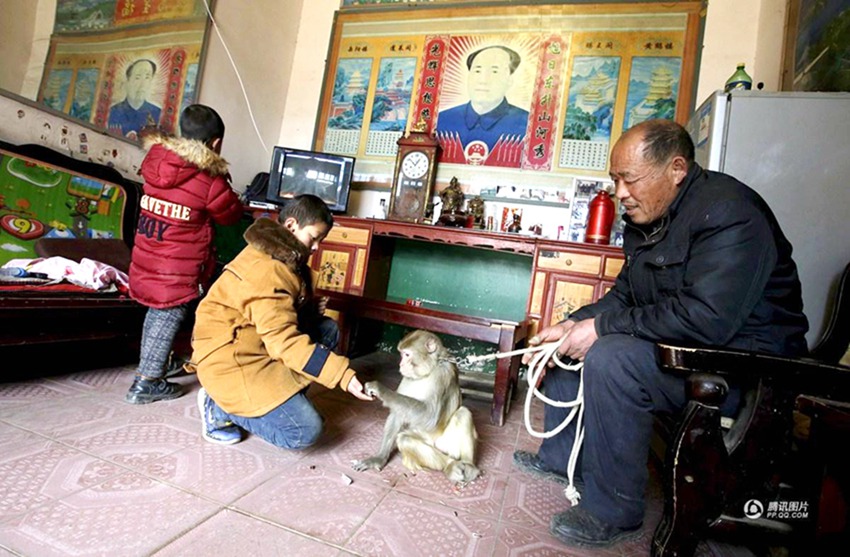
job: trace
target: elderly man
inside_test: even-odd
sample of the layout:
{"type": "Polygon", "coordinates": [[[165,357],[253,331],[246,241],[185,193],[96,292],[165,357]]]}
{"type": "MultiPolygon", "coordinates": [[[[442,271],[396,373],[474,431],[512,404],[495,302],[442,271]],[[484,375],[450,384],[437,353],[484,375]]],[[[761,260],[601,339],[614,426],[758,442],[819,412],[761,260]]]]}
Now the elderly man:
{"type": "Polygon", "coordinates": [[[467,81],[469,102],[440,112],[437,125],[440,132],[453,132],[458,134],[461,144],[465,148],[474,141],[482,142],[490,152],[501,137],[521,137],[525,135],[529,112],[508,103],[505,95],[513,83],[513,75],[520,63],[520,55],[506,46],[490,46],[479,49],[468,56],[466,62],[469,72],[467,81]]]}
{"type": "MultiPolygon", "coordinates": [[[[568,545],[605,546],[634,537],[640,529],[645,509],[644,494],[648,478],[647,459],[654,413],[677,412],[686,404],[683,379],[663,373],[656,363],[654,345],[658,341],[721,346],[794,356],[806,352],[807,321],[802,312],[801,289],[790,246],[769,207],[757,193],[728,175],[704,170],[694,162],[694,146],[686,130],[670,120],[650,120],[625,131],[612,151],[610,174],[616,185],[616,195],[626,211],[624,245],[626,263],[610,292],[597,303],[581,308],[563,322],[542,330],[531,344],[566,338],[557,351],[584,363],[585,436],[577,470],[584,483],[580,504],[552,517],[550,531],[568,545]]],[[[570,428],[543,442],[537,454],[519,451],[514,454],[514,463],[525,472],[563,481],[575,430],[570,428]]],[[[552,368],[545,377],[546,396],[558,400],[573,400],[577,392],[578,374],[552,368]]],[[[566,417],[565,409],[546,407],[545,428],[550,431],[566,417]]]]}

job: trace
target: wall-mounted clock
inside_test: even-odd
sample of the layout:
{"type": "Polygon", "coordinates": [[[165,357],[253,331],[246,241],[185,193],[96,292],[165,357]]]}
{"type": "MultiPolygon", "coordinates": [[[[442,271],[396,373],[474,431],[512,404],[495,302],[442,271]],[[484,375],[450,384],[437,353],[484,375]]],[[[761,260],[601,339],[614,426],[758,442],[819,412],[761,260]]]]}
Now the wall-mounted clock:
{"type": "Polygon", "coordinates": [[[436,172],[436,161],[439,149],[438,141],[425,131],[423,126],[415,126],[408,135],[402,137],[397,141],[398,149],[393,178],[392,190],[388,214],[388,219],[420,223],[424,221],[427,205],[432,195],[436,172]]]}

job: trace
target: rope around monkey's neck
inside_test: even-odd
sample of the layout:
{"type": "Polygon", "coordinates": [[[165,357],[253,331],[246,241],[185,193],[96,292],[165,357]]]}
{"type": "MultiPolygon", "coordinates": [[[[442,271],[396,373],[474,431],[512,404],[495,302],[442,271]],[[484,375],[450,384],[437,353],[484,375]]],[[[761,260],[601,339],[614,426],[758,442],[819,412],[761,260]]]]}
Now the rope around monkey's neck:
{"type": "Polygon", "coordinates": [[[564,494],[573,506],[579,504],[580,494],[574,484],[574,474],[580,449],[584,436],[583,416],[584,412],[583,397],[583,363],[569,364],[562,362],[557,353],[557,349],[565,338],[559,340],[523,349],[500,353],[478,356],[468,356],[465,361],[472,363],[515,356],[527,353],[536,353],[528,365],[527,381],[529,388],[526,394],[524,409],[524,420],[527,431],[534,437],[545,439],[551,438],[561,432],[575,419],[576,423],[576,430],[567,468],[568,484],[564,494]],[[571,401],[556,401],[547,397],[536,388],[550,360],[561,369],[579,372],[579,384],[576,399],[571,401]],[[561,408],[572,408],[562,423],[549,432],[538,432],[532,427],[530,414],[532,398],[537,397],[546,404],[561,408]]]}

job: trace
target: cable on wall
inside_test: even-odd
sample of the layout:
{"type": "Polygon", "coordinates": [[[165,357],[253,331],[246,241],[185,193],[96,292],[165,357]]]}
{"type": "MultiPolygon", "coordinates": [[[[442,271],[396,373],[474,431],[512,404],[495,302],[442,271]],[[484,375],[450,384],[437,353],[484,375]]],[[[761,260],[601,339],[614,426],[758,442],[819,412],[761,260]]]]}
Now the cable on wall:
{"type": "Polygon", "coordinates": [[[206,11],[214,29],[221,42],[233,68],[241,88],[249,114],[252,123],[258,138],[263,148],[270,155],[269,149],[263,139],[257,125],[252,109],[243,81],[230,51],[222,35],[215,19],[211,11],[208,0],[203,0],[206,11]]]}

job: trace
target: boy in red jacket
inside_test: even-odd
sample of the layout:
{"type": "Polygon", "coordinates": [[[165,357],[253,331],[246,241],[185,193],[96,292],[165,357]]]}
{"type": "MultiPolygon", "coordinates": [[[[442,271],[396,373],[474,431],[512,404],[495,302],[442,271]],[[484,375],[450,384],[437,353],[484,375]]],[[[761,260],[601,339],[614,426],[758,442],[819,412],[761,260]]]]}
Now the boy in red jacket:
{"type": "Polygon", "coordinates": [[[214,224],[231,225],[239,221],[243,212],[242,204],[228,182],[227,163],[220,155],[225,125],[216,111],[203,105],[190,105],[180,116],[181,137],[148,136],[144,144],[150,149],[141,166],[144,183],[141,207],[129,271],[131,297],[148,308],[142,332],[140,360],[135,379],[125,397],[128,403],[143,404],[176,398],[183,394],[180,385],[165,380],[165,369],[174,339],[192,301],[202,296],[216,267],[213,248],[214,224]]]}

